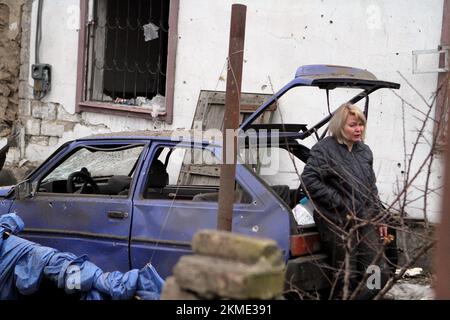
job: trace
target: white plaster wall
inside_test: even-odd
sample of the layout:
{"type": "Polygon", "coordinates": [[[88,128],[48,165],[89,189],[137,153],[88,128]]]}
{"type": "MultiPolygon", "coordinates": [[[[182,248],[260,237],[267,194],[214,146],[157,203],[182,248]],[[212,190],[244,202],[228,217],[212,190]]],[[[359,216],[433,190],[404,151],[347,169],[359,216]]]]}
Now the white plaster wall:
{"type": "MultiPolygon", "coordinates": [[[[379,1],[361,0],[340,1],[290,0],[273,1],[248,0],[238,2],[247,5],[247,17],[242,91],[246,92],[272,93],[272,88],[276,91],[292,79],[298,66],[308,64],[329,64],[346,65],[367,69],[372,72],[380,79],[402,83],[398,94],[421,110],[427,109],[420,98],[406,83],[401,74],[428,100],[436,89],[437,73],[412,74],[412,50],[436,49],[440,41],[443,4],[441,0],[422,1],[418,0],[379,1]]],[[[179,16],[179,35],[175,94],[174,127],[190,126],[200,90],[225,90],[226,70],[225,66],[228,49],[229,26],[232,1],[181,0],[179,16]]],[[[371,147],[375,155],[374,167],[378,177],[378,184],[381,197],[388,202],[395,198],[396,179],[401,179],[404,168],[403,127],[401,101],[389,89],[372,94],[366,141],[371,147]]],[[[296,89],[295,93],[286,95],[280,102],[280,108],[285,122],[315,123],[327,113],[325,93],[318,98],[310,90],[296,89]]],[[[406,117],[405,124],[407,154],[411,149],[419,123],[412,117],[420,114],[405,106],[406,117]]],[[[438,197],[428,200],[428,216],[436,222],[439,203],[438,197]]],[[[423,198],[408,206],[412,216],[422,216],[423,198]]],[[[425,146],[421,146],[415,157],[414,167],[417,168],[427,151],[425,146]]],[[[332,108],[344,102],[345,95],[331,93],[332,108]]],[[[436,164],[432,181],[435,186],[440,182],[440,166],[436,164]]],[[[423,173],[416,181],[417,187],[421,188],[426,178],[423,173]]],[[[408,198],[417,197],[417,191],[412,191],[408,198]]]]}
{"type": "MultiPolygon", "coordinates": [[[[348,65],[370,70],[380,79],[402,83],[398,94],[418,108],[426,109],[420,98],[406,83],[401,74],[428,100],[436,88],[437,73],[412,74],[412,50],[435,49],[440,41],[443,0],[376,0],[301,0],[241,0],[247,7],[247,17],[242,91],[257,93],[272,93],[272,88],[276,91],[292,79],[298,66],[308,64],[327,64],[348,65]]],[[[83,117],[83,123],[64,135],[60,142],[93,132],[163,127],[170,128],[190,127],[200,90],[225,90],[230,15],[232,0],[211,1],[207,0],[181,0],[178,27],[179,33],[176,68],[174,123],[170,126],[145,120],[86,113],[83,117]]],[[[59,0],[44,4],[41,62],[51,63],[53,67],[52,92],[44,100],[62,104],[68,112],[74,113],[78,27],[73,18],[79,0],[59,0]]],[[[385,200],[393,199],[396,179],[401,178],[404,160],[403,126],[401,102],[389,89],[372,94],[367,139],[375,155],[375,167],[381,196],[385,200]]],[[[325,95],[316,96],[309,90],[297,89],[294,94],[289,94],[280,101],[280,109],[285,122],[315,123],[327,113],[325,95]]],[[[415,130],[418,124],[411,109],[405,106],[407,116],[405,124],[407,154],[411,149],[415,130]]],[[[345,94],[331,93],[331,99],[333,108],[344,101],[345,94]]],[[[429,211],[435,221],[439,201],[432,201],[429,211]]],[[[437,186],[440,181],[440,167],[436,166],[433,181],[437,186]]],[[[410,210],[412,215],[421,215],[420,203],[410,210]]],[[[30,58],[34,57],[34,29],[32,29],[30,58]]],[[[426,146],[419,147],[419,157],[424,157],[426,146]]],[[[32,26],[35,26],[36,2],[33,7],[32,26]]],[[[423,174],[418,181],[419,188],[425,178],[423,174]]]]}
{"type": "MultiPolygon", "coordinates": [[[[52,65],[52,85],[50,93],[41,100],[45,102],[56,102],[61,104],[71,113],[75,113],[75,105],[77,66],[78,35],[79,25],[79,0],[66,0],[50,1],[48,0],[43,2],[42,18],[42,32],[40,48],[40,63],[46,63],[52,65]]],[[[36,25],[37,10],[38,0],[33,1],[31,25],[30,44],[30,66],[35,63],[35,47],[36,25]]],[[[32,87],[34,83],[30,71],[29,83],[32,87]]]]}

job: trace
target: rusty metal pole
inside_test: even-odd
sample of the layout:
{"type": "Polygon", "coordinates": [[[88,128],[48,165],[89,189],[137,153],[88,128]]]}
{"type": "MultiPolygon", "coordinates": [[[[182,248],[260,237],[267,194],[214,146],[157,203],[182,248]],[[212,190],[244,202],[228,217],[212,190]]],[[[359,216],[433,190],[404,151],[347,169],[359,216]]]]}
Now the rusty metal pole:
{"type": "Polygon", "coordinates": [[[243,62],[243,55],[245,34],[246,6],[239,4],[232,4],[231,20],[229,42],[228,66],[225,105],[225,109],[223,131],[223,137],[222,160],[220,178],[219,204],[217,228],[220,230],[231,231],[232,227],[232,218],[234,199],[235,180],[237,151],[237,139],[235,133],[239,125],[240,102],[243,62]]]}
{"type": "MultiPolygon", "coordinates": [[[[437,144],[439,147],[444,146],[445,155],[444,160],[444,184],[443,197],[441,211],[441,221],[437,228],[437,245],[435,255],[435,267],[437,280],[436,283],[436,299],[450,299],[450,138],[448,120],[446,122],[443,114],[447,109],[447,117],[450,113],[450,108],[446,108],[449,102],[448,98],[450,94],[450,87],[449,72],[438,74],[438,88],[439,90],[436,103],[436,119],[441,119],[441,125],[447,122],[446,128],[442,128],[440,133],[436,138],[438,139],[437,144]]],[[[441,38],[441,46],[450,46],[450,0],[444,0],[443,7],[443,16],[441,38]]],[[[444,56],[440,56],[439,68],[444,66],[444,56]]]]}
{"type": "Polygon", "coordinates": [[[450,142],[449,125],[447,125],[446,144],[445,143],[446,149],[444,161],[444,168],[445,172],[444,181],[444,187],[441,214],[441,220],[437,228],[437,244],[435,260],[437,281],[436,282],[436,299],[450,299],[450,142]]]}
{"type": "MultiPolygon", "coordinates": [[[[447,89],[449,85],[449,72],[438,72],[438,79],[437,88],[438,94],[436,98],[436,102],[435,119],[444,119],[444,113],[446,109],[446,104],[448,104],[446,97],[447,97],[448,91],[447,89]]],[[[443,7],[442,27],[441,32],[441,40],[440,45],[443,47],[450,47],[450,0],[444,0],[443,7]]],[[[444,151],[443,148],[445,148],[445,130],[441,129],[439,133],[437,131],[440,126],[436,125],[434,127],[434,134],[437,140],[437,147],[438,151],[444,151]]],[[[446,55],[440,53],[439,62],[439,67],[444,69],[445,63],[446,55]]],[[[444,123],[444,120],[440,121],[444,123]]]]}

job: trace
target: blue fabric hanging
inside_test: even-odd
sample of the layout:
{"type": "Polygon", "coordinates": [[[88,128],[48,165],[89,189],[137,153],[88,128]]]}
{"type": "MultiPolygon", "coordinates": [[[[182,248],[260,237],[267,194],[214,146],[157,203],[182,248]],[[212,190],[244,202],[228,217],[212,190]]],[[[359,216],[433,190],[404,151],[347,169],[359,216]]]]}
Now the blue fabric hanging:
{"type": "Polygon", "coordinates": [[[104,272],[97,266],[88,260],[87,256],[77,256],[68,252],[60,252],[53,248],[43,246],[16,236],[25,227],[22,219],[14,213],[0,216],[0,299],[17,299],[19,293],[23,295],[29,295],[38,291],[43,278],[48,279],[68,294],[81,293],[81,299],[92,300],[112,299],[117,300],[125,300],[135,297],[148,300],[157,300],[160,296],[164,282],[152,265],[148,264],[141,269],[134,269],[124,273],[116,271],[112,272],[104,272]]]}

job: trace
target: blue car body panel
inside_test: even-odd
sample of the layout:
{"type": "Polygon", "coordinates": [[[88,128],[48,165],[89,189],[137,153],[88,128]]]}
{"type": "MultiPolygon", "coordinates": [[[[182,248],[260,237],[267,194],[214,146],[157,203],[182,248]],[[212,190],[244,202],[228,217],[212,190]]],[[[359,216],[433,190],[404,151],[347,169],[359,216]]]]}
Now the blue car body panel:
{"type": "Polygon", "coordinates": [[[94,263],[106,271],[125,271],[129,269],[128,254],[128,243],[130,228],[130,219],[116,220],[108,218],[107,212],[111,210],[132,212],[131,199],[116,199],[93,196],[78,198],[74,196],[54,195],[37,195],[30,199],[15,202],[12,208],[25,222],[25,228],[21,236],[31,241],[63,251],[68,251],[78,255],[87,254],[94,263]]]}
{"type": "MultiPolygon", "coordinates": [[[[32,182],[37,182],[74,150],[83,145],[128,144],[143,143],[148,144],[142,153],[136,172],[128,197],[96,195],[63,194],[38,192],[31,198],[17,201],[3,199],[3,212],[15,212],[25,221],[25,228],[21,236],[32,241],[64,251],[72,252],[77,255],[87,254],[91,261],[106,271],[111,270],[125,271],[131,268],[140,268],[150,261],[164,278],[170,275],[173,267],[182,255],[191,253],[191,241],[194,234],[201,229],[215,229],[217,225],[218,204],[213,202],[175,201],[160,199],[144,199],[142,195],[153,153],[158,145],[176,144],[167,139],[153,137],[146,140],[124,139],[118,140],[114,139],[80,140],[70,143],[34,172],[30,178],[32,182]],[[126,219],[112,219],[108,217],[108,211],[120,211],[129,213],[126,219]]],[[[275,194],[271,193],[269,188],[245,167],[238,164],[236,177],[239,182],[250,194],[253,202],[245,204],[241,203],[234,206],[233,223],[233,231],[248,235],[275,239],[283,251],[287,261],[289,253],[289,220],[288,213],[275,194]]],[[[221,149],[216,147],[209,150],[216,152],[221,149]]],[[[6,189],[3,194],[9,194],[6,189]]]]}

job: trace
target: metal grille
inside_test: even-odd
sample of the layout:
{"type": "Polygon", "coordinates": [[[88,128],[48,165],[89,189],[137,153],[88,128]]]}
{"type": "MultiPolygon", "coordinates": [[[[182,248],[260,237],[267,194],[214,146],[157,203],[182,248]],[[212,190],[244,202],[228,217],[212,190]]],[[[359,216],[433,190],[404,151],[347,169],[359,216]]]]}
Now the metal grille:
{"type": "Polygon", "coordinates": [[[125,104],[138,104],[135,99],[139,97],[150,99],[159,94],[165,96],[168,32],[169,0],[95,0],[93,8],[93,20],[89,25],[89,41],[88,46],[89,58],[86,83],[87,81],[86,99],[91,101],[114,102],[125,104]]]}

